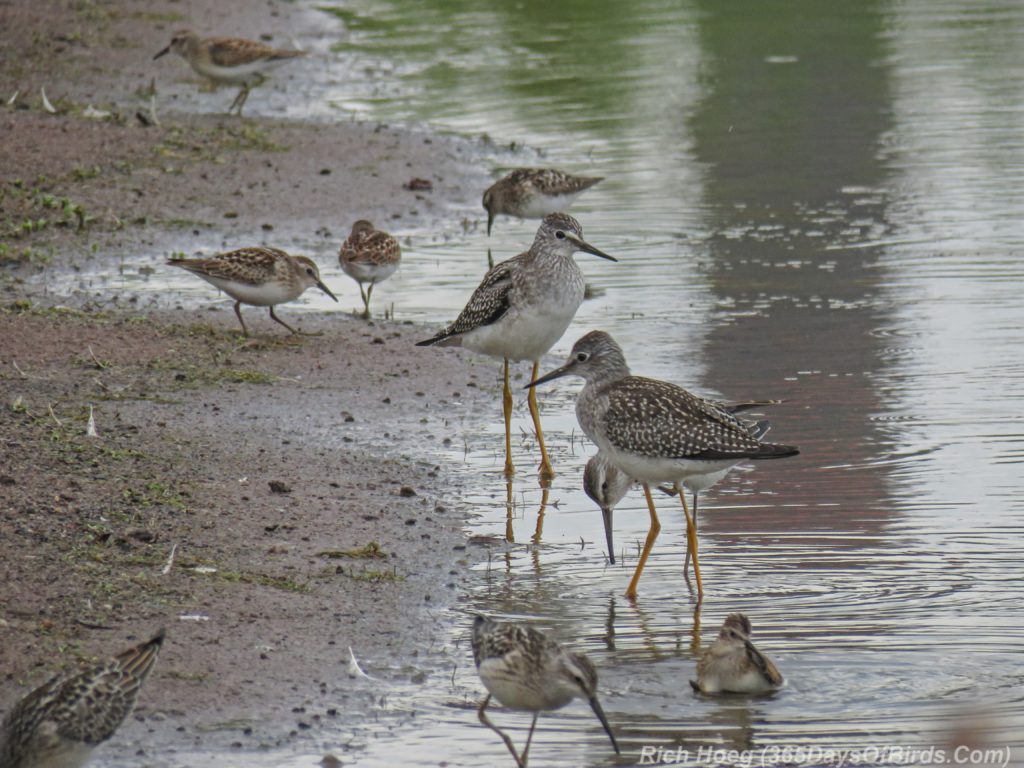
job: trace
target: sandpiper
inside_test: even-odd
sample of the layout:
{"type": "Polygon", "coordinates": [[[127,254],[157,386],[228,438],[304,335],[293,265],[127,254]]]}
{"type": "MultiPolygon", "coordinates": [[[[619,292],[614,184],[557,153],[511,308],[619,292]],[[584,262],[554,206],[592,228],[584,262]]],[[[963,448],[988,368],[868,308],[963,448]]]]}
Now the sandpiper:
{"type": "MultiPolygon", "coordinates": [[[[510,477],[514,472],[511,456],[511,425],[512,397],[509,380],[509,361],[533,361],[532,380],[538,376],[540,359],[562,336],[583,300],[585,279],[573,257],[575,251],[584,251],[612,261],[617,260],[584,241],[579,223],[565,213],[555,213],[544,217],[530,250],[498,264],[488,271],[455,322],[433,337],[417,343],[418,346],[439,345],[458,345],[504,361],[505,474],[510,477]]],[[[528,399],[541,453],[540,476],[549,480],[553,473],[544,442],[535,392],[532,388],[528,399]]]]}
{"type": "Polygon", "coordinates": [[[687,478],[721,472],[744,460],[782,458],[799,454],[797,447],[759,442],[747,424],[717,402],[700,398],[671,383],[631,375],[621,348],[606,332],[591,331],[576,342],[566,364],[526,385],[530,387],[570,374],[586,379],[577,400],[576,415],[582,429],[614,467],[641,483],[649,509],[650,527],[641,555],[626,595],[636,597],[637,584],[660,527],[650,490],[651,483],[672,483],[682,502],[687,524],[688,548],[692,554],[699,599],[703,597],[695,529],[682,487],[687,478]]]}
{"type": "Polygon", "coordinates": [[[585,177],[573,176],[559,170],[547,168],[524,168],[514,170],[496,182],[484,192],[482,203],[488,214],[487,232],[490,236],[495,215],[504,214],[526,219],[539,219],[549,214],[567,210],[581,193],[601,181],[604,177],[585,177]]]}
{"type": "Polygon", "coordinates": [[[607,461],[607,456],[599,450],[586,464],[583,477],[584,492],[601,508],[610,563],[615,565],[615,560],[612,529],[612,518],[614,509],[625,496],[636,481],[607,461]]]}
{"type": "Polygon", "coordinates": [[[243,330],[243,335],[249,335],[240,311],[241,303],[257,306],[267,306],[271,318],[295,334],[300,333],[275,315],[274,306],[298,298],[307,288],[315,286],[337,302],[337,298],[320,279],[318,267],[312,260],[304,256],[292,256],[281,250],[268,247],[250,247],[219,254],[208,258],[188,259],[170,259],[167,264],[185,269],[219,288],[235,300],[234,309],[243,330]]]}
{"type": "Polygon", "coordinates": [[[398,267],[401,259],[401,250],[397,239],[385,232],[376,230],[371,222],[359,219],[353,226],[351,232],[342,245],[339,254],[340,264],[344,272],[357,281],[364,304],[363,319],[370,318],[369,303],[375,283],[384,281],[393,274],[398,267]],[[370,284],[364,292],[364,282],[370,284]]]}
{"type": "Polygon", "coordinates": [[[478,616],[474,620],[472,635],[474,659],[482,682],[489,692],[477,710],[480,721],[499,734],[520,767],[525,768],[536,722],[540,712],[560,709],[576,698],[586,699],[609,737],[616,753],[621,751],[597,697],[597,672],[591,661],[583,653],[571,652],[535,628],[508,622],[500,622],[478,616]],[[492,696],[508,708],[530,711],[534,714],[526,744],[521,756],[516,751],[509,737],[494,725],[484,713],[492,696]]]}
{"type": "Polygon", "coordinates": [[[695,691],[709,694],[720,693],[764,693],[780,687],[785,680],[772,661],[758,650],[750,641],[751,625],[747,617],[740,613],[733,613],[726,618],[718,636],[702,655],[697,665],[698,681],[689,681],[695,691]]]}
{"type": "Polygon", "coordinates": [[[194,31],[182,30],[175,33],[168,45],[154,56],[155,60],[171,52],[176,53],[187,61],[195,72],[218,84],[241,85],[241,90],[228,109],[228,115],[236,109],[239,116],[252,87],[261,84],[266,78],[264,73],[294,58],[306,55],[306,51],[277,49],[262,43],[245,39],[217,37],[201,38],[194,31]]]}
{"type": "Polygon", "coordinates": [[[5,768],[76,768],[86,762],[94,748],[111,737],[134,707],[140,689],[155,664],[165,635],[162,629],[148,641],[132,648],[112,659],[69,675],[58,675],[33,691],[14,706],[0,726],[0,764],[5,768]]]}

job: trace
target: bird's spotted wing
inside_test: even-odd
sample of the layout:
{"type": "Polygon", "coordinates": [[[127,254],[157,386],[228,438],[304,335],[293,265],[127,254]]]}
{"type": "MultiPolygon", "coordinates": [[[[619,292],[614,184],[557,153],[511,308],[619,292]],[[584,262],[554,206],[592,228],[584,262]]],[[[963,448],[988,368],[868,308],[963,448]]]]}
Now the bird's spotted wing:
{"type": "Polygon", "coordinates": [[[609,407],[606,413],[604,426],[609,439],[616,448],[643,456],[669,458],[710,459],[742,458],[757,455],[761,445],[742,421],[714,402],[696,396],[671,383],[631,376],[615,383],[609,392],[609,407]]]}
{"type": "Polygon", "coordinates": [[[418,345],[430,345],[468,332],[476,328],[492,324],[501,318],[510,308],[510,293],[513,288],[513,274],[526,254],[521,254],[496,265],[488,271],[460,314],[452,324],[438,335],[418,345]]]}
{"type": "Polygon", "coordinates": [[[550,196],[567,195],[576,193],[588,188],[601,181],[602,177],[580,177],[571,175],[556,169],[524,169],[524,180],[528,181],[530,185],[540,193],[550,196]]]}
{"type": "Polygon", "coordinates": [[[273,58],[279,53],[276,49],[259,42],[249,40],[230,38],[216,38],[209,41],[208,50],[212,62],[217,66],[226,67],[239,66],[273,58]]]}

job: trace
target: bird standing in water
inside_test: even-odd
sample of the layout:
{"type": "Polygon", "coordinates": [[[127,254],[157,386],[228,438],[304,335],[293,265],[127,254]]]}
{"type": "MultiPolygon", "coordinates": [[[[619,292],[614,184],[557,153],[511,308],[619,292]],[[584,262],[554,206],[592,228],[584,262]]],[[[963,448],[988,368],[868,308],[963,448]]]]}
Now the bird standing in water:
{"type": "MultiPolygon", "coordinates": [[[[532,380],[537,378],[540,358],[563,336],[584,298],[584,277],[573,257],[575,251],[584,251],[612,261],[617,260],[584,241],[580,224],[568,214],[556,213],[544,217],[529,251],[499,263],[489,270],[456,320],[444,330],[429,339],[418,342],[417,346],[458,345],[504,361],[505,475],[511,477],[515,472],[511,457],[511,424],[512,402],[509,371],[509,361],[533,361],[532,380]]],[[[532,389],[528,401],[541,453],[540,476],[549,481],[554,473],[546,450],[535,393],[532,389]]]]}
{"type": "Polygon", "coordinates": [[[697,665],[698,681],[689,681],[695,691],[708,694],[723,693],[764,693],[780,687],[785,680],[772,661],[758,650],[750,641],[751,629],[750,621],[743,613],[729,614],[724,622],[717,638],[702,655],[697,665]]]}
{"type": "Polygon", "coordinates": [[[499,622],[477,615],[472,628],[472,646],[476,665],[482,682],[489,692],[477,710],[481,722],[499,734],[520,767],[525,768],[539,712],[560,709],[576,698],[586,699],[605,730],[616,752],[620,751],[612,730],[597,697],[597,673],[592,663],[584,654],[569,651],[537,629],[509,622],[499,622]],[[517,753],[509,738],[488,719],[485,712],[492,696],[508,708],[530,711],[534,714],[526,744],[521,755],[517,753]]]}
{"type": "Polygon", "coordinates": [[[699,600],[703,597],[695,525],[687,507],[683,485],[687,478],[726,471],[741,461],[790,457],[799,453],[796,447],[761,442],[751,434],[750,426],[719,403],[696,396],[671,383],[631,375],[622,350],[608,333],[594,330],[577,340],[566,364],[526,385],[531,388],[565,375],[584,377],[585,385],[577,397],[576,412],[581,428],[605,455],[610,464],[642,484],[649,510],[650,526],[641,556],[625,595],[635,598],[639,579],[661,527],[650,491],[651,484],[671,483],[681,500],[687,523],[688,548],[692,555],[699,600]]]}

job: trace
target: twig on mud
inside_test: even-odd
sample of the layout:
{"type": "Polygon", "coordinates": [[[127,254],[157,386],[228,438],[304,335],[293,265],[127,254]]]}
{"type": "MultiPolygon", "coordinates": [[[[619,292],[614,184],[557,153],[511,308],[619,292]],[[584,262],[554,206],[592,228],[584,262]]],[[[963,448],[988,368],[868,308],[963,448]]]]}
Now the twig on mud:
{"type": "Polygon", "coordinates": [[[50,415],[56,423],[58,427],[62,427],[63,425],[59,418],[55,414],[52,405],[48,405],[48,410],[50,415]]]}
{"type": "Polygon", "coordinates": [[[89,415],[86,428],[86,437],[98,437],[94,415],[93,406],[89,404],[89,415]]]}
{"type": "Polygon", "coordinates": [[[87,628],[91,629],[111,631],[116,627],[86,621],[76,618],[75,623],[87,628]]]}
{"type": "Polygon", "coordinates": [[[27,373],[21,369],[17,362],[12,360],[12,364],[21,377],[26,379],[45,380],[45,377],[33,375],[27,373]]]}
{"type": "Polygon", "coordinates": [[[168,575],[173,565],[177,548],[177,543],[173,543],[168,557],[161,571],[161,575],[164,576],[168,575]]]}
{"type": "Polygon", "coordinates": [[[102,370],[109,368],[109,364],[103,362],[98,359],[95,354],[90,344],[87,347],[89,354],[97,368],[97,369],[102,370]]]}

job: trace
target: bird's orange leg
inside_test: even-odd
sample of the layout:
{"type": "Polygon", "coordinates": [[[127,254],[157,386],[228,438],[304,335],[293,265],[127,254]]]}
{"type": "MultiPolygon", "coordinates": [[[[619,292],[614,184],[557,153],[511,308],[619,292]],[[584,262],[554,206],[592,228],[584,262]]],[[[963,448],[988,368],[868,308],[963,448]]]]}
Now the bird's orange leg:
{"type": "Polygon", "coordinates": [[[645,566],[647,559],[661,528],[648,483],[642,484],[650,515],[650,525],[646,540],[638,563],[632,579],[625,593],[628,598],[635,599],[637,592],[637,585],[642,572],[645,566]]]}
{"type": "MultiPolygon", "coordinates": [[[[542,481],[550,481],[555,475],[549,459],[540,422],[540,417],[535,386],[529,389],[528,402],[536,433],[541,455],[541,462],[539,466],[539,474],[542,481]]],[[[532,377],[531,381],[535,381],[539,375],[539,361],[535,361],[533,366],[532,377]]]]}
{"type": "Polygon", "coordinates": [[[509,360],[505,358],[504,363],[504,377],[503,404],[505,431],[506,460],[505,464],[504,473],[507,478],[511,477],[516,473],[511,458],[511,426],[512,406],[513,404],[510,383],[509,360]]]}
{"type": "Polygon", "coordinates": [[[680,497],[687,524],[687,531],[688,551],[692,554],[695,579],[697,584],[698,602],[702,601],[703,597],[703,591],[698,558],[698,548],[696,530],[696,524],[690,514],[685,497],[685,490],[679,483],[675,483],[675,488],[680,497]]]}

